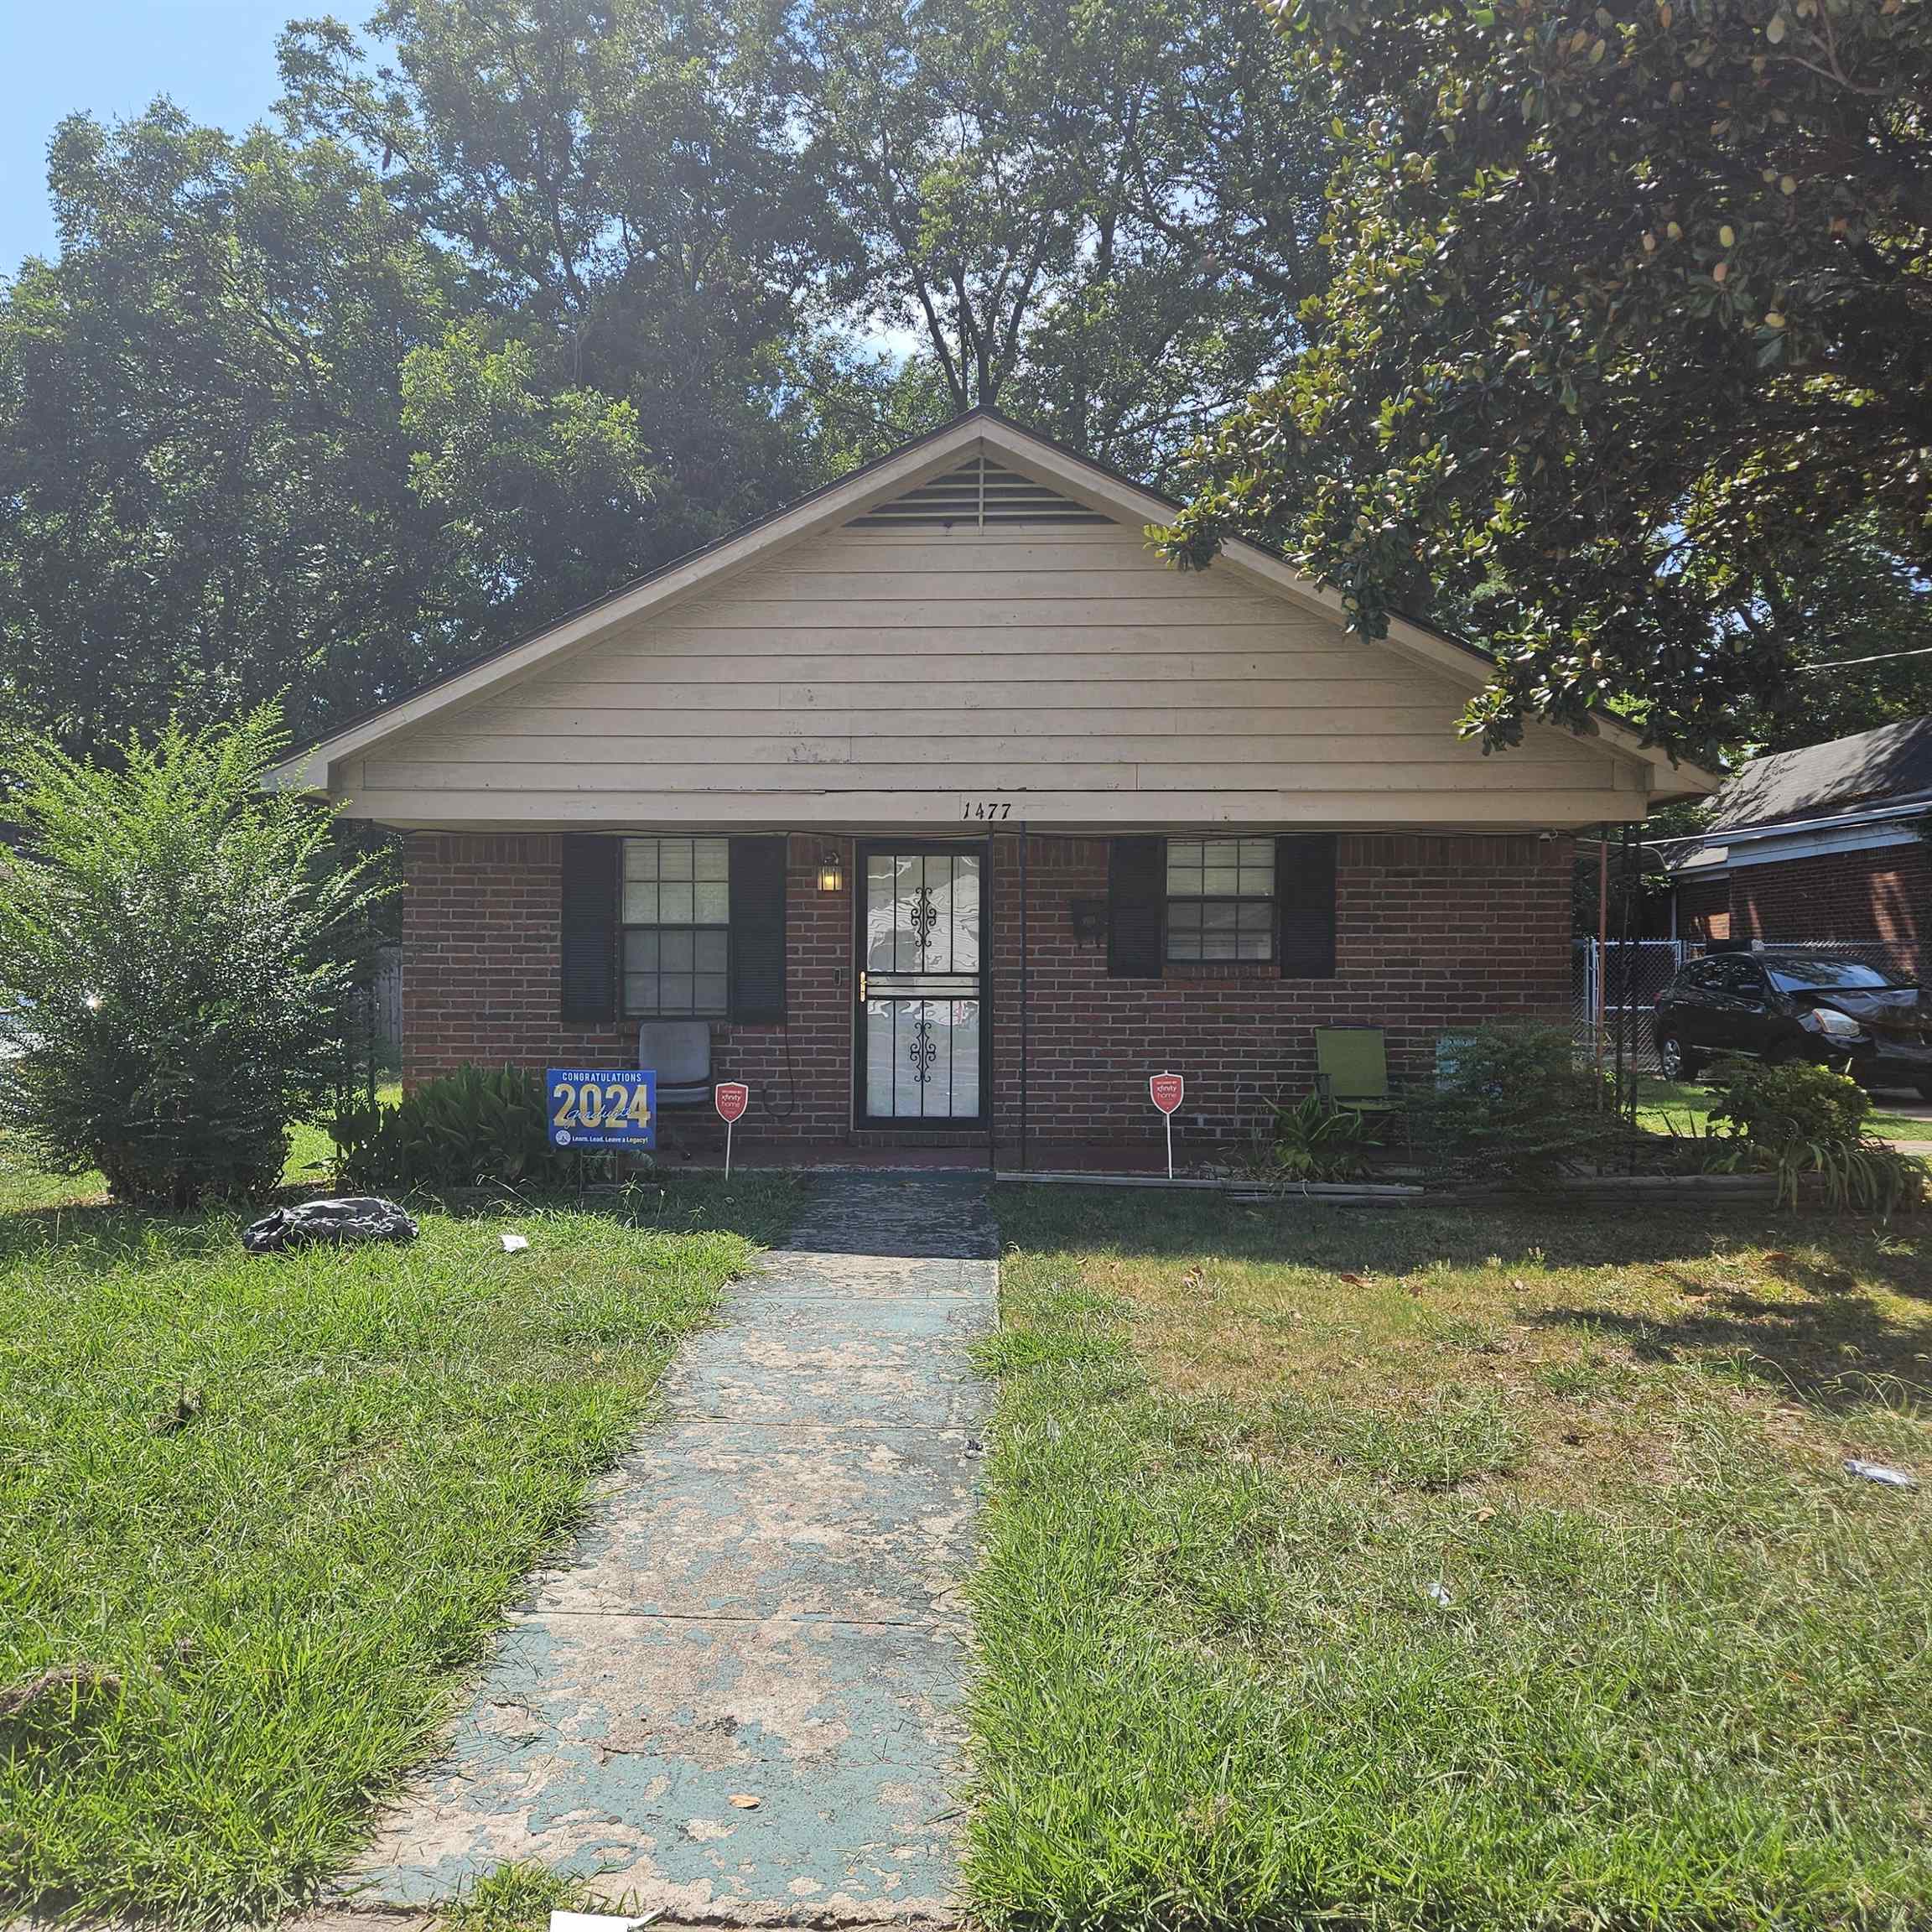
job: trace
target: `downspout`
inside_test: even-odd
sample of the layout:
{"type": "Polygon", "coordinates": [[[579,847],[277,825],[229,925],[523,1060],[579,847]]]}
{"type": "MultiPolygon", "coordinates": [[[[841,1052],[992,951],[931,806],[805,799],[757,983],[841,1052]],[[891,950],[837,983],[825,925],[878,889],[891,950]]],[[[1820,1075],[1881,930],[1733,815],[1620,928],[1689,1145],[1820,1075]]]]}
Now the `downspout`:
{"type": "Polygon", "coordinates": [[[1607,950],[1608,909],[1607,823],[1599,827],[1599,900],[1597,929],[1595,1011],[1592,1016],[1596,1072],[1600,1078],[1602,1072],[1606,1013],[1607,950]]]}
{"type": "Polygon", "coordinates": [[[1030,1044],[1030,899],[1029,880],[1030,833],[1026,821],[1021,824],[1020,1015],[1021,1024],[1020,1057],[1021,1171],[1025,1171],[1030,1167],[1029,1148],[1030,1127],[1028,1070],[1030,1044]]]}

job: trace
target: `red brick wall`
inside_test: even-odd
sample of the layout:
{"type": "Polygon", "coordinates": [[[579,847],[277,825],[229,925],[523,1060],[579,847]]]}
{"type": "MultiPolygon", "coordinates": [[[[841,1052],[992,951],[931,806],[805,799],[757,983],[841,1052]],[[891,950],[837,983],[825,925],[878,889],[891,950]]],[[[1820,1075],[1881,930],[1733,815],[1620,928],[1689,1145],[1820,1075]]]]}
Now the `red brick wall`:
{"type": "MultiPolygon", "coordinates": [[[[1303,1092],[1312,1083],[1314,1028],[1333,1024],[1384,1026],[1398,1072],[1425,1070],[1438,1031],[1486,1019],[1566,1017],[1570,985],[1571,843],[1562,838],[1343,834],[1338,854],[1337,974],[1332,980],[1285,980],[1259,965],[1171,968],[1161,981],[1109,979],[1104,936],[1084,946],[1073,937],[1072,901],[1105,901],[1108,849],[1105,839],[1034,836],[1028,864],[1028,1122],[1037,1140],[1154,1136],[1145,1075],[1171,1066],[1189,1078],[1181,1122],[1194,1131],[1243,1131],[1265,1093],[1303,1092]]],[[[558,1022],[558,937],[560,842],[555,835],[421,834],[408,841],[404,920],[404,1076],[413,1083],[469,1061],[631,1063],[636,1026],[568,1030],[558,1022]]],[[[764,1137],[844,1138],[851,1121],[853,859],[850,842],[794,834],[790,842],[789,1053],[785,1028],[716,1026],[715,1076],[745,1078],[755,1089],[751,1124],[764,1137]],[[828,844],[839,850],[848,884],[836,896],[818,891],[818,859],[828,844]]],[[[1003,1150],[1017,1140],[1020,1118],[1020,840],[996,836],[991,851],[995,1129],[1003,1150]]]]}
{"type": "MultiPolygon", "coordinates": [[[[1393,1071],[1413,1077],[1432,1065],[1435,1036],[1446,1027],[1491,1019],[1567,1019],[1571,969],[1571,841],[1535,838],[1343,834],[1337,857],[1337,971],[1331,980],[1283,980],[1273,965],[1171,966],[1160,981],[1109,979],[1104,939],[1084,948],[1074,940],[1068,904],[1073,897],[1105,898],[1108,851],[1105,839],[1034,837],[1029,865],[1028,1114],[1031,1134],[1043,1140],[1157,1135],[1145,1088],[1149,1072],[1171,1068],[1186,1074],[1188,1091],[1177,1121],[1196,1132],[1243,1132],[1266,1094],[1300,1095],[1313,1085],[1315,1028],[1358,1025],[1386,1028],[1393,1071]]],[[[1003,1145],[1019,1134],[1020,1032],[1016,1010],[1020,925],[1017,838],[995,839],[995,957],[1005,1004],[995,1031],[995,1123],[1003,1145]]]]}
{"type": "Polygon", "coordinates": [[[1775,943],[1833,942],[1882,948],[1917,974],[1932,964],[1924,956],[1927,937],[1932,931],[1932,864],[1922,845],[1917,842],[1869,850],[1834,853],[1737,869],[1722,878],[1687,884],[1679,888],[1680,929],[1685,937],[1775,943]]]}
{"type": "MultiPolygon", "coordinates": [[[[403,1078],[412,1086],[470,1061],[485,1064],[636,1064],[636,1021],[597,1029],[566,1028],[558,1020],[561,838],[555,834],[417,834],[407,841],[403,913],[403,1078]]],[[[714,1076],[750,1083],[758,1123],[813,1139],[843,1134],[850,1122],[849,893],[828,896],[817,890],[818,858],[828,847],[838,849],[850,880],[851,842],[796,835],[790,839],[787,887],[789,1027],[714,1026],[714,1076]]]]}

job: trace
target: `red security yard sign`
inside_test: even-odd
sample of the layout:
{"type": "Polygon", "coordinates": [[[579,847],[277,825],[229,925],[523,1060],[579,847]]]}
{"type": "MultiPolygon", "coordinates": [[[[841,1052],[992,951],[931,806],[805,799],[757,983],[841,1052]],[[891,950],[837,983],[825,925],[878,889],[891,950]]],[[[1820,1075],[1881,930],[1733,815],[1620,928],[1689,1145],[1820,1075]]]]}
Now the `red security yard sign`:
{"type": "Polygon", "coordinates": [[[1183,1077],[1172,1072],[1150,1075],[1149,1084],[1151,1102],[1164,1116],[1166,1124],[1168,1178],[1173,1179],[1171,1117],[1182,1103],[1185,1089],[1183,1077]]]}
{"type": "Polygon", "coordinates": [[[725,1176],[729,1178],[730,1171],[733,1131],[735,1122],[747,1111],[750,1096],[748,1085],[741,1083],[719,1083],[714,1088],[714,1103],[718,1114],[727,1124],[727,1140],[724,1169],[725,1176]]]}

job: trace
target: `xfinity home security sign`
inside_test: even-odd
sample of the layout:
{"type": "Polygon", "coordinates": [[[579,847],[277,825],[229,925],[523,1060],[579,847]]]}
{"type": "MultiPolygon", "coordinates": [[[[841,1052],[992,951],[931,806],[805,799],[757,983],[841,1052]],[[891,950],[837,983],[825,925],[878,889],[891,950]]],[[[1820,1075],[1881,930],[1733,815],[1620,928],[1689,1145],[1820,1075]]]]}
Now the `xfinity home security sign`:
{"type": "Polygon", "coordinates": [[[656,1149],[656,1077],[654,1070],[551,1069],[546,1074],[549,1140],[554,1147],[592,1150],[618,1148],[656,1149]]]}

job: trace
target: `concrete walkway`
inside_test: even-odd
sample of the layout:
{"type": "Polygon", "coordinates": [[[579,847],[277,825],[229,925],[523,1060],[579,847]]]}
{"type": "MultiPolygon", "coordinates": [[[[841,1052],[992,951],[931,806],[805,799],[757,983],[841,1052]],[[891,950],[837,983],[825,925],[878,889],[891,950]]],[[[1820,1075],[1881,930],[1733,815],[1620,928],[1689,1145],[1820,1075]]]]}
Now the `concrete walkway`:
{"type": "Polygon", "coordinates": [[[670,1415],[626,1461],[568,1566],[540,1576],[442,1761],[384,1824],[358,1874],[359,1904],[421,1905],[507,1860],[532,1860],[591,1879],[595,1893],[633,1913],[754,1924],[950,1918],[957,1877],[958,1734],[966,1631],[955,1591],[968,1560],[981,1400],[967,1360],[969,1339],[993,1322],[996,1246],[982,1179],[844,1176],[819,1182],[792,1240],[735,1289],[724,1322],[688,1343],[667,1386],[670,1415]]]}

